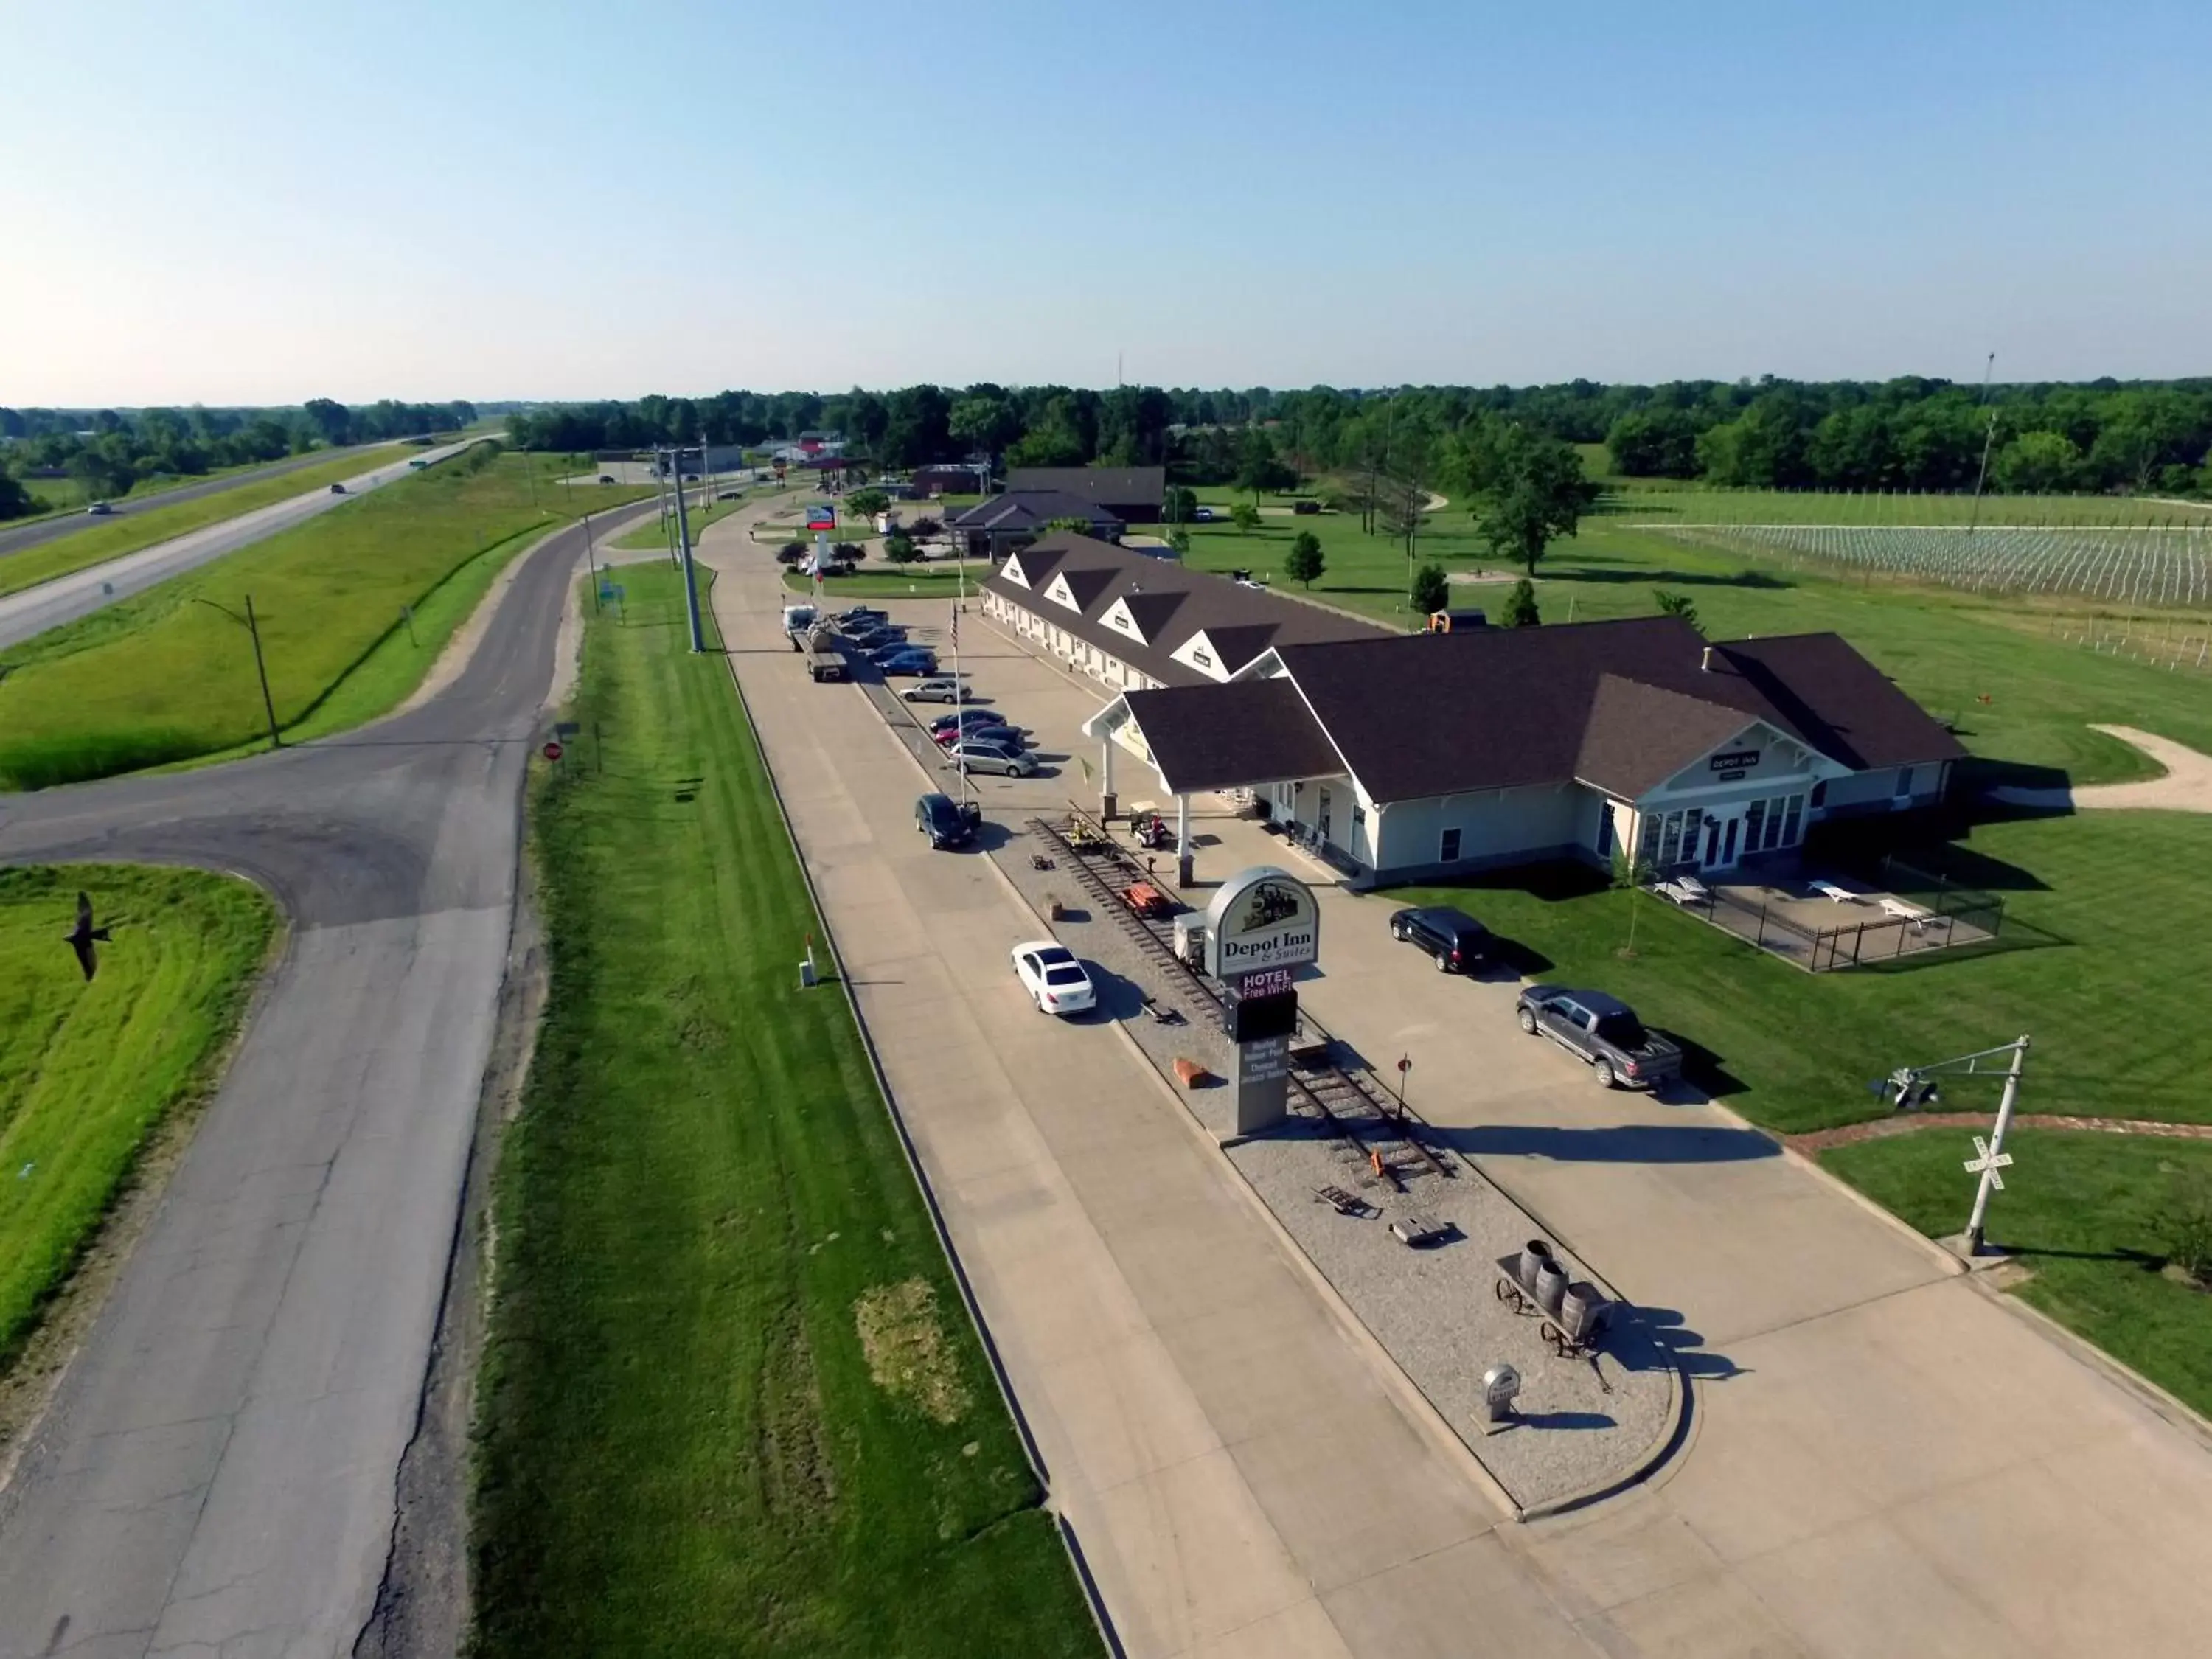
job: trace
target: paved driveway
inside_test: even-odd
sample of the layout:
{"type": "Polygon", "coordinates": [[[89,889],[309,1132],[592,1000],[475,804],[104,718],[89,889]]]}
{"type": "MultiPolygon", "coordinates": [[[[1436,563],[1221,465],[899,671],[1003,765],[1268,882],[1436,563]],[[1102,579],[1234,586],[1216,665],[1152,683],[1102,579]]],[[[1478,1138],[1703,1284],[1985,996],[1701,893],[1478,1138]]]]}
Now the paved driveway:
{"type": "MultiPolygon", "coordinates": [[[[1413,1102],[1508,1192],[1673,1330],[1693,1384],[1693,1437],[1659,1480],[1619,1500],[1505,1534],[1497,1571],[1523,1574],[1577,1632],[1610,1652],[1810,1655],[2200,1653],[2212,1621],[2212,1587],[2192,1565],[2212,1543],[2212,1454],[2193,1419],[2177,1419],[1964,1276],[1939,1253],[1712,1106],[1598,1090],[1580,1064],[1512,1024],[1513,985],[1443,976],[1386,933],[1389,898],[1330,889],[1322,890],[1325,973],[1301,988],[1319,1017],[1381,1065],[1410,1055],[1413,1102]]],[[[963,629],[977,688],[1018,712],[1049,752],[1092,754],[1073,732],[1106,692],[1032,658],[974,619],[963,629]]],[[[1215,817],[1197,824],[1200,881],[1285,854],[1252,825],[1215,817]]],[[[1071,796],[1094,805],[1097,785],[1071,763],[1064,775],[1002,792],[1007,806],[1026,811],[1071,796]]],[[[1355,1648],[1387,1628],[1388,1573],[1370,1582],[1373,1600],[1331,1599],[1355,1648]]],[[[1405,1631],[1390,1632],[1399,1653],[1482,1651],[1405,1631]]],[[[1133,766],[1120,779],[1124,802],[1144,793],[1133,766]]]]}

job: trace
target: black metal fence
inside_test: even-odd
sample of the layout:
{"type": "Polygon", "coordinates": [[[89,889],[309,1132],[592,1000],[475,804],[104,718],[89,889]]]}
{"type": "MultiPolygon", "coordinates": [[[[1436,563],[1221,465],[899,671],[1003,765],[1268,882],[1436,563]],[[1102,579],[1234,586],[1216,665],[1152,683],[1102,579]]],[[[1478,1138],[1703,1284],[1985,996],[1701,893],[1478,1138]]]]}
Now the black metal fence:
{"type": "Polygon", "coordinates": [[[1914,907],[1910,915],[1883,912],[1827,927],[1812,927],[1770,902],[1755,901],[1723,889],[1710,889],[1703,899],[1681,905],[1712,924],[1815,974],[1885,961],[1912,954],[1994,940],[2002,931],[2004,905],[1999,895],[1957,884],[1892,857],[1882,861],[1880,879],[1884,890],[1914,907]]]}

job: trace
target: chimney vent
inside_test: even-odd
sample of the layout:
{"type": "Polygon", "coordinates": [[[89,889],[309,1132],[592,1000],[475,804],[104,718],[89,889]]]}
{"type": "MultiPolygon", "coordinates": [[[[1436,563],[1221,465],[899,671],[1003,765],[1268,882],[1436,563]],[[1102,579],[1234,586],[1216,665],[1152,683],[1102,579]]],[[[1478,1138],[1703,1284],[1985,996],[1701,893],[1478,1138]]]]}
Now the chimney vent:
{"type": "Polygon", "coordinates": [[[1701,672],[1711,672],[1712,648],[1707,645],[1703,650],[1700,666],[1701,672]]]}

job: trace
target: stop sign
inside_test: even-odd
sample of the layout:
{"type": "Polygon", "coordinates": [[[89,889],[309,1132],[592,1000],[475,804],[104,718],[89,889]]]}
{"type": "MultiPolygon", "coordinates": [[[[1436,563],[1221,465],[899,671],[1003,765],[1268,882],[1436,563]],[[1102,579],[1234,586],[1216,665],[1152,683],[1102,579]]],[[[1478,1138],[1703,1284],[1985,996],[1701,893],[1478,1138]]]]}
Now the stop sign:
{"type": "Polygon", "coordinates": [[[557,741],[549,741],[544,745],[543,752],[545,758],[550,762],[556,762],[561,759],[563,752],[562,745],[557,741]]]}

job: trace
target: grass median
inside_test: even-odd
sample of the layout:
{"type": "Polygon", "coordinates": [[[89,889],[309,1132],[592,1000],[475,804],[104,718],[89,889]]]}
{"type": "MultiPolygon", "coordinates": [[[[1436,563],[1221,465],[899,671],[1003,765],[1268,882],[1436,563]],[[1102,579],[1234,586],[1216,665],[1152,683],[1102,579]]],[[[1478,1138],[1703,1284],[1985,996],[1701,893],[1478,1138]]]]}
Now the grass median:
{"type": "Polygon", "coordinates": [[[275,926],[274,908],[258,890],[235,878],[198,872],[105,866],[0,869],[0,1371],[12,1360],[134,1170],[149,1133],[207,1087],[243,1009],[275,926]],[[113,942],[100,946],[98,975],[88,985],[65,942],[80,889],[92,895],[99,923],[113,926],[113,942]]]}
{"type": "Polygon", "coordinates": [[[908,1169],[844,998],[834,986],[800,989],[797,963],[820,929],[723,659],[684,651],[680,582],[667,569],[631,568],[625,610],[590,621],[575,717],[583,733],[532,798],[553,983],[522,1115],[508,1136],[495,1198],[499,1257],[483,1388],[476,1537],[478,1651],[487,1656],[574,1653],[1042,1656],[1096,1652],[1096,1632],[908,1169]]]}
{"type": "MultiPolygon", "coordinates": [[[[479,448],[24,643],[7,653],[0,693],[0,787],[31,788],[226,753],[261,739],[267,724],[251,640],[235,615],[252,596],[278,725],[299,736],[371,718],[405,698],[468,612],[453,600],[480,597],[505,562],[568,516],[566,493],[546,483],[547,461],[479,448]]],[[[596,510],[641,493],[607,490],[586,500],[596,510]]]]}
{"type": "MultiPolygon", "coordinates": [[[[182,502],[131,512],[23,551],[0,557],[0,596],[4,596],[278,502],[318,491],[393,463],[413,452],[405,445],[392,445],[293,471],[182,502]]],[[[165,480],[162,489],[194,481],[165,480]]]]}

